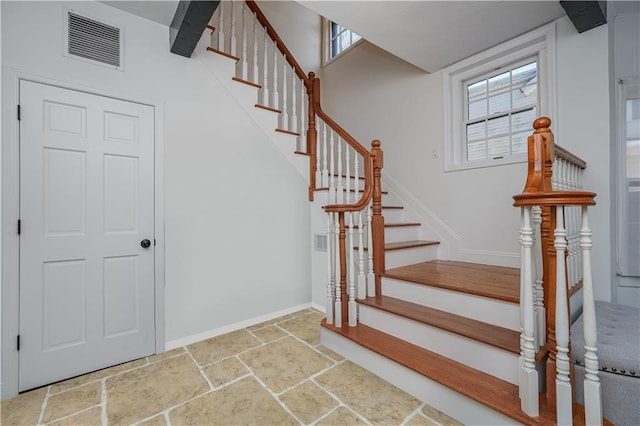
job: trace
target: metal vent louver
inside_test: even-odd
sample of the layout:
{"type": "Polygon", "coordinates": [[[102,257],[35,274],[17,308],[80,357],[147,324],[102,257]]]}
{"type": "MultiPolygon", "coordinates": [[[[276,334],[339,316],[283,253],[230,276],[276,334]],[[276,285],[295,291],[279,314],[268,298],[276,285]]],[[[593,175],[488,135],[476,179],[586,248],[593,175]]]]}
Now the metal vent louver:
{"type": "Polygon", "coordinates": [[[121,64],[121,29],[116,27],[99,22],[69,11],[68,14],[68,26],[67,49],[68,54],[120,68],[121,64]]]}

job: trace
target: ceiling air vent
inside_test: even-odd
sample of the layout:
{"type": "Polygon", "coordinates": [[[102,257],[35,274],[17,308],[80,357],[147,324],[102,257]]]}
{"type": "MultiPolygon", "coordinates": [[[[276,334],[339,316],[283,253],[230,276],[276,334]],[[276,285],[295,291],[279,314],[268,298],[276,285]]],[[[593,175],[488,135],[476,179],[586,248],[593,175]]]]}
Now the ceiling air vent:
{"type": "Polygon", "coordinates": [[[123,32],[121,28],[103,23],[78,14],[67,9],[65,19],[67,31],[65,33],[65,56],[69,56],[104,66],[113,67],[119,70],[123,70],[123,32]]]}

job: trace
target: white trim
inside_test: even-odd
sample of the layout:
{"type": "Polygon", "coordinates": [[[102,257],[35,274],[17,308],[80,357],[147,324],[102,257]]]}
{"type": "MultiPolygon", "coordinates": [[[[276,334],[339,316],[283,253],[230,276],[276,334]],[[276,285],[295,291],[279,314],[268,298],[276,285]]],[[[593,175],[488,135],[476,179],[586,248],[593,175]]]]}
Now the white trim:
{"type": "Polygon", "coordinates": [[[445,171],[452,171],[514,163],[523,161],[520,155],[507,157],[502,159],[467,162],[462,158],[462,133],[460,124],[464,118],[462,103],[463,96],[462,91],[463,82],[478,75],[486,73],[488,69],[512,63],[525,58],[537,55],[538,67],[541,78],[539,82],[540,101],[538,115],[543,115],[554,118],[556,100],[555,91],[556,72],[555,61],[555,23],[551,23],[454,64],[444,69],[442,75],[443,96],[445,117],[444,122],[445,146],[445,171]]]}
{"type": "Polygon", "coordinates": [[[365,41],[360,35],[360,39],[353,43],[348,47],[340,52],[338,55],[331,57],[331,30],[330,26],[332,21],[328,19],[323,17],[322,28],[322,66],[323,68],[343,56],[345,53],[349,51],[354,47],[360,44],[365,41]]]}
{"type": "Polygon", "coordinates": [[[2,400],[17,395],[19,387],[18,367],[19,359],[15,339],[19,331],[19,239],[15,229],[19,215],[19,125],[16,116],[16,107],[19,102],[19,86],[21,80],[25,80],[106,97],[147,105],[154,107],[155,143],[154,173],[155,203],[155,236],[157,243],[155,253],[155,304],[156,352],[163,352],[165,345],[164,326],[165,320],[164,281],[165,277],[164,252],[165,248],[164,221],[165,214],[164,209],[164,104],[161,100],[136,97],[84,85],[75,81],[70,81],[9,67],[3,69],[3,86],[5,90],[2,105],[3,112],[2,177],[2,281],[1,288],[2,318],[0,331],[2,340],[1,355],[2,400]]]}
{"type": "Polygon", "coordinates": [[[202,341],[207,339],[225,334],[268,321],[286,315],[297,312],[301,310],[313,307],[317,309],[316,305],[310,302],[299,305],[249,319],[237,322],[198,333],[169,341],[166,344],[166,351],[170,350],[202,341]]]}

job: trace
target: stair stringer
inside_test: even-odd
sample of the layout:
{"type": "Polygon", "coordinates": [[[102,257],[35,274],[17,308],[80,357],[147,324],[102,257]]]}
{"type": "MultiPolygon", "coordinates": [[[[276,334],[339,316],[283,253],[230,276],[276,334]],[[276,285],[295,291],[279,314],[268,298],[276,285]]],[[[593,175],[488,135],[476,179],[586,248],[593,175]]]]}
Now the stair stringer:
{"type": "Polygon", "coordinates": [[[205,50],[209,45],[210,39],[209,34],[205,31],[192,55],[194,59],[201,63],[210,73],[227,91],[236,102],[258,126],[273,145],[297,171],[308,184],[309,180],[309,162],[308,157],[296,154],[296,136],[275,131],[278,127],[278,113],[254,107],[258,99],[258,88],[234,81],[236,63],[233,59],[205,50]]]}
{"type": "Polygon", "coordinates": [[[341,355],[429,405],[465,424],[482,425],[517,425],[518,423],[488,407],[461,394],[387,358],[321,326],[321,340],[322,344],[341,355]]]}

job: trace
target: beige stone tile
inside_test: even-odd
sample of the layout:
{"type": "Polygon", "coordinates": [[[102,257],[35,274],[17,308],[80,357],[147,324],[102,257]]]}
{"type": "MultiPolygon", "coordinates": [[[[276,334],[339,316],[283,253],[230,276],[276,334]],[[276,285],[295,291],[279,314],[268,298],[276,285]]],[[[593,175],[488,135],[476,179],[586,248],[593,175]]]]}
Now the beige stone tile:
{"type": "Polygon", "coordinates": [[[309,314],[291,319],[279,324],[279,326],[312,346],[318,345],[320,342],[320,325],[321,319],[318,315],[312,314],[309,314]]]}
{"type": "Polygon", "coordinates": [[[440,424],[432,420],[427,418],[420,414],[417,414],[409,420],[406,424],[406,426],[440,426],[440,424]]]}
{"type": "Polygon", "coordinates": [[[287,335],[287,333],[275,325],[271,325],[264,328],[253,331],[252,334],[261,340],[266,343],[276,340],[287,335]]]}
{"type": "Polygon", "coordinates": [[[236,358],[228,358],[217,363],[204,368],[203,371],[215,387],[218,387],[251,372],[236,358]]]}
{"type": "Polygon", "coordinates": [[[339,404],[336,400],[314,383],[310,381],[308,381],[281,395],[280,400],[285,403],[292,413],[306,424],[312,423],[315,420],[325,415],[339,404]]]}
{"type": "Polygon", "coordinates": [[[272,390],[277,393],[297,384],[314,374],[332,365],[332,361],[323,356],[292,337],[287,337],[239,355],[240,359],[252,369],[255,375],[261,379],[272,390]]]}
{"type": "Polygon", "coordinates": [[[315,424],[321,426],[337,426],[366,425],[366,423],[356,416],[353,412],[348,409],[344,407],[339,407],[328,416],[315,424]]]}
{"type": "Polygon", "coordinates": [[[106,380],[107,394],[107,413],[109,424],[130,424],[158,413],[169,407],[191,399],[208,391],[210,387],[188,354],[184,354],[171,358],[110,378],[106,380]]]}
{"type": "Polygon", "coordinates": [[[374,424],[399,424],[422,404],[416,399],[366,370],[349,361],[345,361],[317,377],[315,381],[323,387],[338,397],[342,402],[374,424]]]}
{"type": "Polygon", "coordinates": [[[157,362],[186,352],[183,347],[180,347],[175,349],[158,354],[154,355],[148,357],[148,361],[151,363],[157,362]]]}
{"type": "Polygon", "coordinates": [[[156,416],[146,421],[139,423],[139,426],[166,426],[167,422],[164,416],[165,415],[160,414],[162,415],[156,416]]]}
{"type": "Polygon", "coordinates": [[[137,360],[136,360],[100,370],[80,376],[61,382],[55,384],[51,386],[51,393],[53,394],[68,390],[82,385],[124,372],[147,364],[147,358],[142,358],[137,360]]]}
{"type": "Polygon", "coordinates": [[[37,424],[42,408],[42,404],[46,395],[47,388],[45,387],[24,393],[15,397],[1,402],[0,405],[0,425],[33,425],[37,424]]]}
{"type": "Polygon", "coordinates": [[[248,377],[223,389],[205,395],[172,410],[169,414],[172,425],[275,425],[298,424],[296,420],[284,410],[276,400],[253,378],[248,377]]]}
{"type": "Polygon", "coordinates": [[[48,423],[52,421],[71,414],[88,408],[92,406],[100,404],[102,397],[102,386],[100,382],[94,382],[68,391],[53,395],[48,398],[47,405],[43,417],[43,422],[48,423]]]}
{"type": "Polygon", "coordinates": [[[314,348],[332,359],[338,362],[339,362],[345,359],[344,357],[328,348],[322,345],[319,345],[314,348]]]}
{"type": "Polygon", "coordinates": [[[462,426],[464,425],[446,414],[441,412],[438,410],[426,404],[422,409],[422,413],[427,417],[444,426],[462,426]]]}
{"type": "Polygon", "coordinates": [[[246,329],[253,332],[254,331],[272,325],[282,322],[289,319],[294,318],[295,314],[288,314],[257,324],[246,328],[246,329]]]}
{"type": "Polygon", "coordinates": [[[260,341],[245,330],[239,330],[234,332],[208,339],[188,346],[188,349],[200,366],[204,366],[237,354],[251,348],[263,344],[260,341]]]}
{"type": "Polygon", "coordinates": [[[49,424],[55,426],[101,426],[102,424],[101,415],[102,411],[102,407],[95,407],[91,409],[56,422],[49,424]]]}

